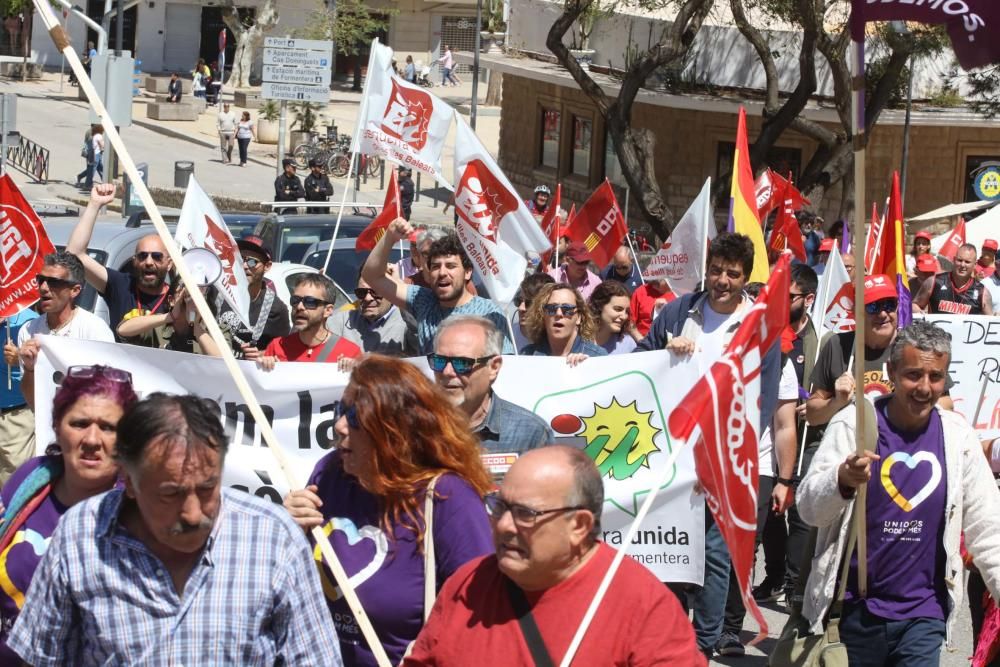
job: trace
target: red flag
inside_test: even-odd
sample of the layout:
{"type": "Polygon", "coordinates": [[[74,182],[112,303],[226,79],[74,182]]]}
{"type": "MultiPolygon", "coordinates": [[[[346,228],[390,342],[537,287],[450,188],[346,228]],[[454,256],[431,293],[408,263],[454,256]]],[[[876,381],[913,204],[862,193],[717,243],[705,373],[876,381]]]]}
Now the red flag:
{"type": "Polygon", "coordinates": [[[762,223],[772,211],[779,208],[785,201],[791,199],[791,210],[796,211],[800,210],[811,202],[803,196],[799,190],[792,185],[791,174],[785,179],[768,167],[755,182],[756,196],[759,215],[762,223]]]}
{"type": "Polygon", "coordinates": [[[958,249],[966,242],[966,234],[964,218],[960,218],[958,224],[945,241],[938,253],[939,256],[944,258],[951,262],[953,262],[958,249]]]}
{"type": "Polygon", "coordinates": [[[567,223],[566,233],[572,242],[582,242],[591,253],[595,264],[601,268],[610,263],[614,255],[627,233],[627,228],[610,182],[606,179],[603,184],[599,186],[576,214],[571,223],[567,223]]]}
{"type": "Polygon", "coordinates": [[[556,234],[559,230],[559,212],[561,201],[561,183],[556,185],[556,190],[554,198],[550,201],[546,210],[540,222],[540,225],[546,237],[554,246],[558,240],[556,234]]]}
{"type": "Polygon", "coordinates": [[[796,201],[802,201],[801,195],[789,181],[784,181],[783,190],[781,197],[781,202],[771,234],[769,248],[780,252],[786,249],[790,249],[801,262],[807,262],[807,255],[798,222],[794,215],[794,206],[796,201]]]}
{"type": "Polygon", "coordinates": [[[45,255],[56,252],[45,231],[42,223],[9,176],[5,174],[0,179],[0,317],[10,317],[36,302],[39,297],[35,277],[42,267],[45,255]]]}
{"type": "Polygon", "coordinates": [[[789,255],[785,254],[778,261],[767,284],[746,316],[722,356],[671,413],[668,420],[671,437],[693,442],[697,475],[706,495],[706,501],[728,546],[744,603],[761,627],[756,642],[767,635],[767,624],[752,596],[751,589],[756,523],[759,467],[758,454],[761,365],[766,352],[778,341],[786,325],[789,312],[789,255]]]}
{"type": "Polygon", "coordinates": [[[396,169],[392,169],[390,181],[386,194],[382,211],[356,239],[355,247],[356,251],[367,250],[372,250],[384,234],[386,229],[392,221],[401,216],[400,200],[396,169]]]}

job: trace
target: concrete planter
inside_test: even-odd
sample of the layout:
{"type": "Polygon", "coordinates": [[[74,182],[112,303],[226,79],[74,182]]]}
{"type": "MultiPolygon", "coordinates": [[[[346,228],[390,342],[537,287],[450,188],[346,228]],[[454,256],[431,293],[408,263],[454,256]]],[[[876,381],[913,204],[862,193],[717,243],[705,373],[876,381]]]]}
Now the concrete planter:
{"type": "Polygon", "coordinates": [[[279,121],[276,120],[272,121],[261,118],[256,122],[256,135],[258,143],[266,144],[277,145],[279,132],[279,121]]]}
{"type": "Polygon", "coordinates": [[[482,53],[494,53],[492,54],[502,53],[502,48],[506,38],[506,33],[496,33],[484,31],[479,34],[481,39],[480,46],[482,53]]]}
{"type": "Polygon", "coordinates": [[[311,133],[302,131],[293,131],[289,133],[290,147],[289,151],[294,151],[298,146],[309,142],[311,133]]]}
{"type": "Polygon", "coordinates": [[[579,64],[585,67],[589,66],[593,61],[596,51],[592,49],[569,49],[570,53],[579,64]]]}

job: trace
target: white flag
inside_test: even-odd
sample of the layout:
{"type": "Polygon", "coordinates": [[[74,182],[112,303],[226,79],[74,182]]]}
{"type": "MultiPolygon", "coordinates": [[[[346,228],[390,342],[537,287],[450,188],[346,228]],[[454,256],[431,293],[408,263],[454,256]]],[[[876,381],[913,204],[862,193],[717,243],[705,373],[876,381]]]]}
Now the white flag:
{"type": "Polygon", "coordinates": [[[716,232],[711,205],[711,178],[705,182],[701,192],[683,216],[671,235],[651,260],[644,273],[644,279],[666,279],[672,291],[679,296],[697,290],[704,277],[704,270],[707,252],[707,243],[716,236],[716,232]]]}
{"type": "Polygon", "coordinates": [[[513,187],[470,127],[456,114],[457,131],[455,145],[455,208],[458,218],[456,230],[465,250],[493,299],[500,303],[510,303],[525,275],[527,266],[526,253],[542,254],[551,247],[550,242],[513,187]]]}
{"type": "Polygon", "coordinates": [[[824,330],[840,333],[855,330],[855,324],[853,312],[854,296],[854,287],[838,250],[829,253],[824,271],[819,281],[817,292],[812,311],[810,316],[821,339],[824,330]]]}
{"type": "Polygon", "coordinates": [[[393,53],[391,49],[374,40],[368,69],[365,98],[362,102],[363,116],[359,133],[356,133],[352,151],[382,156],[389,161],[411,167],[428,174],[451,190],[450,185],[442,173],[441,158],[454,113],[452,107],[425,90],[404,80],[395,74],[391,65],[393,53]]]}
{"type": "Polygon", "coordinates": [[[222,265],[222,274],[215,285],[225,300],[247,327],[251,327],[249,315],[250,299],[248,282],[243,266],[243,259],[236,242],[214,204],[192,176],[189,180],[175,234],[176,241],[184,250],[196,247],[207,248],[218,256],[222,265]]]}

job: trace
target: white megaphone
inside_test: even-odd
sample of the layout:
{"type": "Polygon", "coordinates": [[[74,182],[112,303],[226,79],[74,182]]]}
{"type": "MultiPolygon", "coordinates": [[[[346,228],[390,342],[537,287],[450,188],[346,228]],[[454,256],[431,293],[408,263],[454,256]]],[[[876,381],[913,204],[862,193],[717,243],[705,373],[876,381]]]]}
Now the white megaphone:
{"type": "MultiPolygon", "coordinates": [[[[223,270],[222,262],[217,255],[209,249],[201,247],[194,247],[183,252],[182,257],[186,267],[195,280],[198,287],[202,289],[213,284],[221,277],[223,270]]],[[[188,323],[193,325],[197,314],[193,309],[188,309],[188,323]]]]}

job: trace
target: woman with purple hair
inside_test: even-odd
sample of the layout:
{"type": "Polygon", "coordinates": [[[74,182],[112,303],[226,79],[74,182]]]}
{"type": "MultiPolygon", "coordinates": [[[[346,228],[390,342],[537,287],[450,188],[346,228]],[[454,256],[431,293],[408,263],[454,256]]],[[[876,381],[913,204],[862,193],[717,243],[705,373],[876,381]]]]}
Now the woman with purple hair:
{"type": "Polygon", "coordinates": [[[22,607],[29,584],[60,518],[73,504],[109,490],[116,484],[118,473],[115,454],[117,424],[125,410],[138,400],[129,373],[111,366],[70,366],[53,400],[52,415],[55,440],[46,450],[45,455],[30,459],[17,469],[0,491],[3,509],[0,519],[0,664],[20,664],[20,659],[6,647],[7,636],[22,607]]]}

